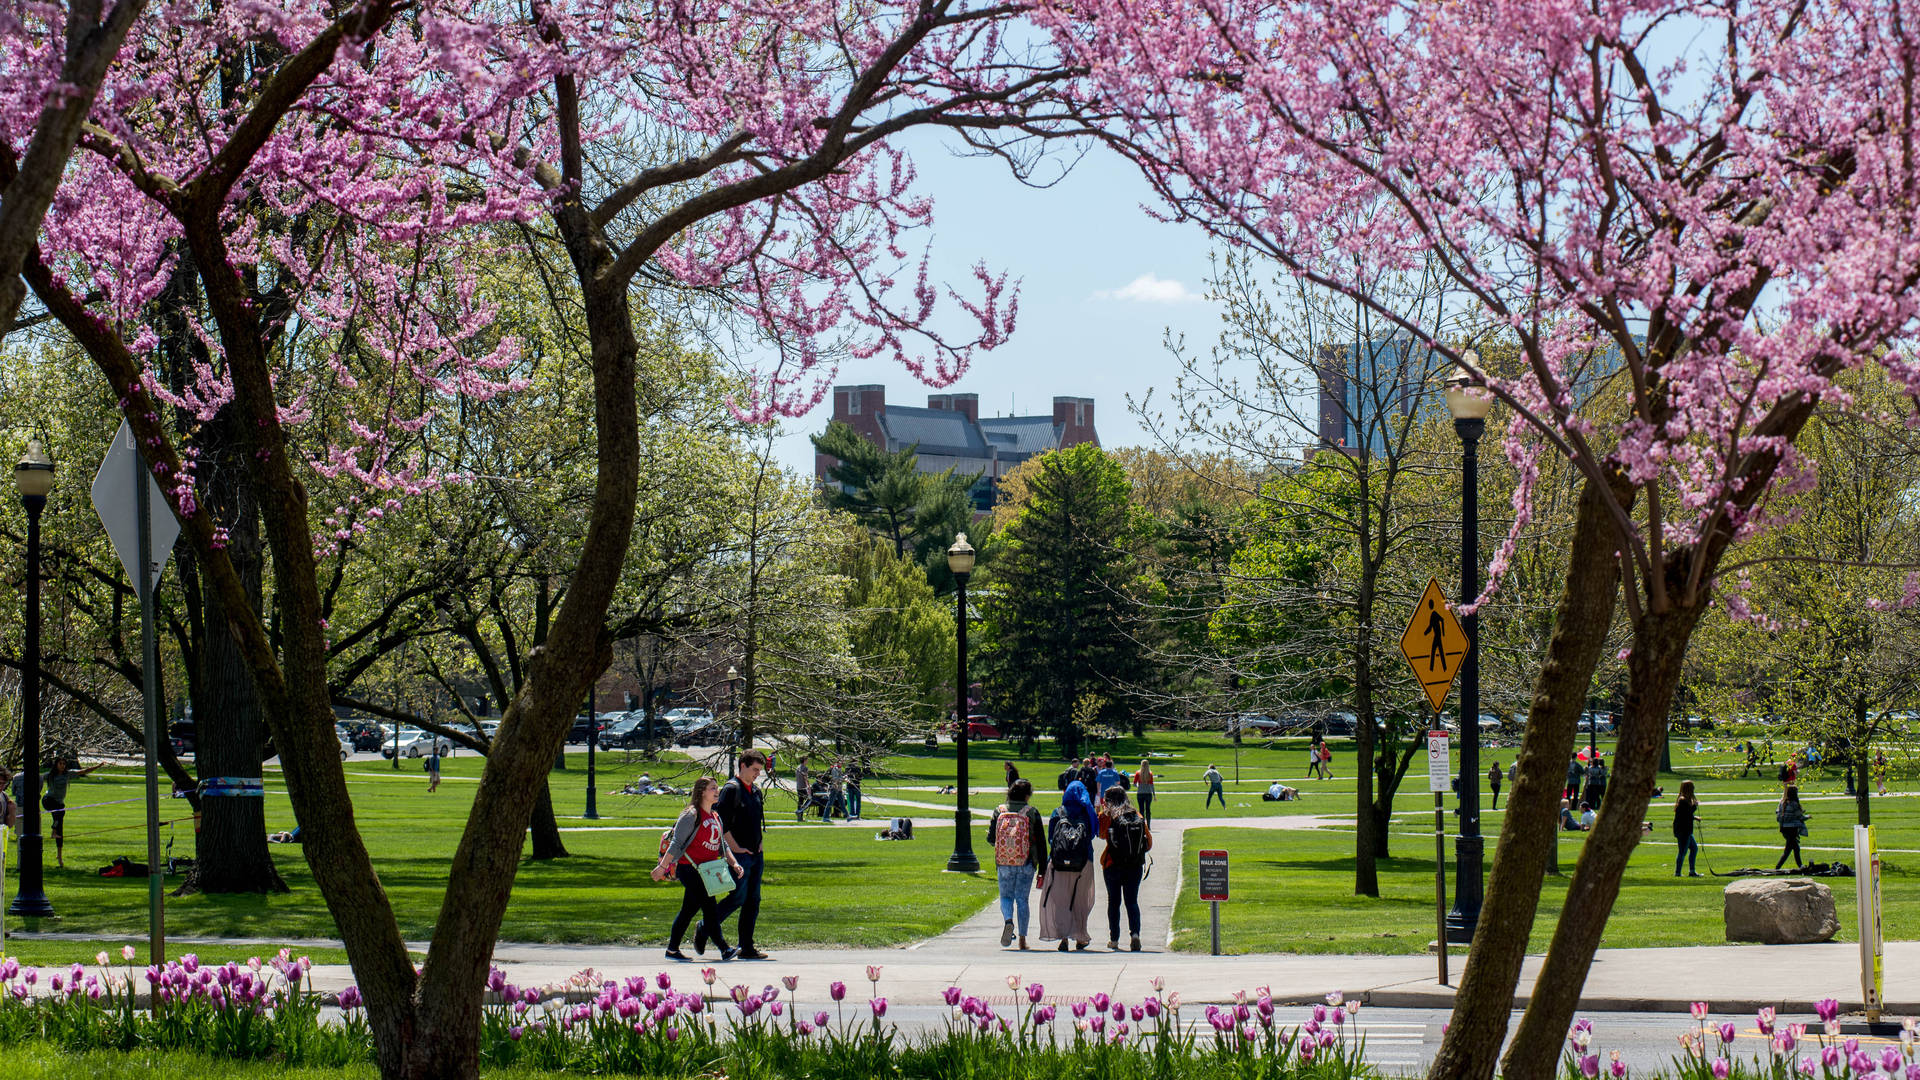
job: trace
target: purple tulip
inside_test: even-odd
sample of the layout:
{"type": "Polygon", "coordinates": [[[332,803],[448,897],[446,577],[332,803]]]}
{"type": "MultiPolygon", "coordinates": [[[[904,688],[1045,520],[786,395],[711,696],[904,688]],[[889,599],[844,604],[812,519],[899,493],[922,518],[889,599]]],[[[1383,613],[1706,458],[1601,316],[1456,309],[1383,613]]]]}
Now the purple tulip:
{"type": "Polygon", "coordinates": [[[1304,1062],[1311,1061],[1315,1055],[1315,1047],[1313,1043],[1308,1041],[1303,1041],[1299,1046],[1297,1052],[1300,1059],[1304,1062]]]}
{"type": "Polygon", "coordinates": [[[887,999],[883,997],[877,997],[870,1000],[870,1007],[875,1019],[883,1018],[887,1010],[887,999]]]}
{"type": "Polygon", "coordinates": [[[1145,1011],[1148,1017],[1157,1019],[1161,1013],[1161,1001],[1156,997],[1150,997],[1145,999],[1144,1006],[1145,1011]]]}
{"type": "Polygon", "coordinates": [[[1734,1024],[1730,1022],[1724,1022],[1719,1025],[1718,1032],[1723,1044],[1728,1044],[1735,1040],[1736,1034],[1736,1029],[1734,1024]]]}
{"type": "Polygon", "coordinates": [[[1238,1003],[1233,1008],[1233,1012],[1236,1022],[1244,1022],[1250,1018],[1250,1011],[1244,1003],[1238,1003]]]}
{"type": "Polygon", "coordinates": [[[797,1029],[802,1037],[810,1036],[815,1030],[814,1026],[810,1021],[802,1020],[798,1022],[797,1029]]]}
{"type": "Polygon", "coordinates": [[[1848,1063],[1855,1076],[1864,1076],[1874,1070],[1874,1064],[1871,1058],[1865,1053],[1856,1051],[1851,1056],[1848,1063]]]}
{"type": "Polygon", "coordinates": [[[824,1029],[830,1024],[830,1014],[824,1010],[816,1013],[814,1017],[814,1022],[817,1027],[824,1029]]]}
{"type": "Polygon", "coordinates": [[[1711,1071],[1716,1080],[1727,1080],[1731,1070],[1731,1063],[1726,1057],[1718,1057],[1711,1063],[1711,1071]]]}
{"type": "Polygon", "coordinates": [[[197,954],[189,953],[183,956],[180,961],[181,967],[189,974],[195,974],[199,969],[199,961],[197,954]]]}
{"type": "Polygon", "coordinates": [[[1056,1008],[1051,1005],[1041,1005],[1034,1011],[1034,1021],[1036,1025],[1053,1023],[1056,1015],[1056,1008]]]}
{"type": "MultiPolygon", "coordinates": [[[[1072,1011],[1076,1019],[1085,1018],[1088,1012],[1088,1002],[1081,1001],[1072,1003],[1072,1011]]],[[[1211,1006],[1209,1010],[1209,1016],[1214,1011],[1211,1006]]]]}
{"type": "Polygon", "coordinates": [[[959,1005],[963,996],[963,992],[958,986],[949,986],[943,992],[944,999],[949,1007],[959,1005]]]}
{"type": "Polygon", "coordinates": [[[776,1001],[770,1004],[769,1008],[771,1015],[777,1018],[783,1015],[785,1003],[776,1001]]]}
{"type": "Polygon", "coordinates": [[[1312,1013],[1313,1020],[1317,1023],[1325,1023],[1327,1016],[1327,1011],[1325,1006],[1316,1004],[1313,1008],[1312,1013]]]}
{"type": "Polygon", "coordinates": [[[1620,1080],[1626,1076],[1626,1067],[1623,1060],[1616,1057],[1611,1062],[1609,1068],[1609,1073],[1613,1080],[1620,1080]]]}
{"type": "Polygon", "coordinates": [[[1092,1031],[1099,1034],[1104,1032],[1106,1018],[1104,1013],[1096,1013],[1090,1017],[1089,1022],[1092,1031]]]}
{"type": "Polygon", "coordinates": [[[1815,1003],[1816,1014],[1822,1022],[1836,1019],[1839,1011],[1839,1004],[1837,999],[1829,997],[1815,1003]]]}
{"type": "Polygon", "coordinates": [[[1833,1045],[1828,1045],[1823,1048],[1821,1056],[1821,1064],[1824,1069],[1830,1070],[1840,1067],[1844,1059],[1840,1047],[1833,1045]]]}
{"type": "Polygon", "coordinates": [[[1904,1064],[1903,1057],[1899,1050],[1891,1045],[1883,1049],[1880,1060],[1881,1069],[1891,1075],[1896,1075],[1900,1073],[1904,1064]]]}
{"type": "Polygon", "coordinates": [[[829,989],[829,993],[831,1000],[838,1002],[842,1001],[846,995],[846,987],[843,982],[835,981],[830,984],[829,989]]]}
{"type": "Polygon", "coordinates": [[[1108,994],[1096,992],[1090,999],[1093,1009],[1100,1012],[1105,1012],[1107,1009],[1111,1000],[1108,994]]]}
{"type": "Polygon", "coordinates": [[[1038,1005],[1042,1000],[1044,996],[1044,988],[1042,984],[1034,983],[1027,986],[1026,991],[1030,1004],[1038,1005]]]}
{"type": "Polygon", "coordinates": [[[1127,1015],[1127,1008],[1123,1003],[1116,1000],[1112,1004],[1111,1013],[1115,1021],[1123,1020],[1127,1015]]]}
{"type": "Polygon", "coordinates": [[[1920,1080],[1920,1064],[1906,1066],[1906,1080],[1920,1080]]]}
{"type": "MultiPolygon", "coordinates": [[[[1597,1077],[1599,1072],[1599,1057],[1597,1053],[1591,1053],[1583,1056],[1580,1060],[1580,1070],[1582,1075],[1588,1078],[1597,1077]]],[[[1723,1074],[1720,1080],[1725,1080],[1723,1074]]]]}
{"type": "Polygon", "coordinates": [[[1137,1023],[1141,1022],[1145,1016],[1145,1008],[1137,1005],[1130,1008],[1130,1014],[1132,1022],[1137,1023]]]}
{"type": "Polygon", "coordinates": [[[669,974],[665,972],[656,974],[655,983],[658,989],[663,990],[667,990],[671,988],[671,979],[669,974]]]}

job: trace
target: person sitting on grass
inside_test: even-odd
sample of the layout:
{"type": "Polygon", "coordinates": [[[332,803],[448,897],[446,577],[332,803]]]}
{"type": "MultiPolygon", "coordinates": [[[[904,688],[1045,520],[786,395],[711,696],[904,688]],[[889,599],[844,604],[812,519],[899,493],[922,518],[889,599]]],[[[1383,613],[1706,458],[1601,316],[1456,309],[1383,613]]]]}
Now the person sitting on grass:
{"type": "Polygon", "coordinates": [[[1560,802],[1560,826],[1562,831],[1579,831],[1581,827],[1578,820],[1572,812],[1570,801],[1563,798],[1560,802]]]}
{"type": "Polygon", "coordinates": [[[1596,820],[1596,815],[1590,803],[1582,802],[1579,818],[1579,831],[1592,831],[1596,820]]]}

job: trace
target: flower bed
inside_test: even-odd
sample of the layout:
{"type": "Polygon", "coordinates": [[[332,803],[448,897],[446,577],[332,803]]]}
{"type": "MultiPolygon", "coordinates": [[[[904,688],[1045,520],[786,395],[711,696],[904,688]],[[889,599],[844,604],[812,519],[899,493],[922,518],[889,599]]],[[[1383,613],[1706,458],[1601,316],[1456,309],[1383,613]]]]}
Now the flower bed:
{"type": "MultiPolygon", "coordinates": [[[[1137,1000],[1099,994],[1066,1002],[1049,1002],[1043,985],[1007,978],[1016,1006],[998,1006],[957,986],[947,989],[944,1027],[909,1038],[888,1021],[878,965],[867,968],[867,998],[834,981],[809,1000],[795,975],[756,991],[737,985],[719,994],[715,968],[677,986],[671,973],[611,981],[585,970],[559,986],[516,987],[496,968],[489,975],[480,1038],[481,1061],[495,1067],[652,1077],[804,1078],[859,1080],[879,1076],[1009,1079],[1097,1075],[1106,1080],[1202,1077],[1214,1080],[1373,1077],[1352,1019],[1361,1006],[1334,993],[1288,1025],[1265,988],[1237,994],[1231,1006],[1206,1005],[1203,1022],[1183,1022],[1181,999],[1156,979],[1137,1000]]],[[[373,1047],[363,1003],[355,987],[327,1000],[310,988],[304,956],[202,967],[192,955],[144,972],[147,994],[138,995],[131,945],[117,966],[102,952],[93,968],[26,970],[10,959],[0,963],[0,1048],[35,1038],[71,1051],[106,1049],[196,1050],[219,1057],[327,1067],[371,1060],[373,1047]],[[337,1005],[341,1016],[322,1018],[327,1005],[337,1005]]],[[[1709,1025],[1705,1002],[1693,1006],[1698,1027],[1684,1034],[1668,1074],[1683,1080],[1920,1080],[1911,1020],[1899,1044],[1871,1053],[1840,1034],[1837,1003],[1828,998],[1814,1006],[1821,1025],[1778,1024],[1772,1009],[1758,1015],[1763,1046],[1740,1057],[1734,1024],[1709,1025]]],[[[1617,1051],[1603,1055],[1588,1020],[1570,1030],[1564,1068],[1568,1080],[1625,1079],[1630,1070],[1617,1051]]]]}

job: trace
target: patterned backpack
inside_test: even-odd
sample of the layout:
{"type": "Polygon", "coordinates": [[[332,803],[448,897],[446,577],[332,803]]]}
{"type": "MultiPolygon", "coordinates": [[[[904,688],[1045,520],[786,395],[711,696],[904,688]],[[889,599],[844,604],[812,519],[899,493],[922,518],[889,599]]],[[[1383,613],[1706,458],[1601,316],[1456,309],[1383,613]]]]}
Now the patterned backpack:
{"type": "Polygon", "coordinates": [[[993,842],[996,866],[1020,866],[1028,863],[1032,853],[1031,823],[1025,811],[1015,814],[1009,812],[1004,803],[995,809],[993,842]]]}

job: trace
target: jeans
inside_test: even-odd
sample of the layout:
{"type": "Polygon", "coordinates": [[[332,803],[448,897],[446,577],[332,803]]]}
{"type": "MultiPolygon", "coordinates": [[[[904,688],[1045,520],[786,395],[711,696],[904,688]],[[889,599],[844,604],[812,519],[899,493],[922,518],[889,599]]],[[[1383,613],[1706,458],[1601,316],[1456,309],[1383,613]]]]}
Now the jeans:
{"type": "Polygon", "coordinates": [[[1103,867],[1102,872],[1106,890],[1109,941],[1119,941],[1119,918],[1121,905],[1124,899],[1131,934],[1134,938],[1140,935],[1141,919],[1138,897],[1143,868],[1139,866],[1116,866],[1103,867]]]}
{"type": "Polygon", "coordinates": [[[764,853],[735,853],[742,870],[734,891],[718,904],[718,915],[714,919],[715,926],[737,910],[740,916],[737,933],[739,945],[744,949],[752,949],[754,944],[754,931],[760,906],[764,864],[764,853]]]}
{"type": "Polygon", "coordinates": [[[695,913],[701,914],[710,938],[724,953],[726,945],[720,930],[719,902],[708,894],[705,884],[697,869],[685,863],[676,866],[676,876],[685,889],[682,905],[672,924],[668,948],[678,950],[695,913]]]}
{"type": "Polygon", "coordinates": [[[848,783],[846,790],[849,817],[858,818],[861,814],[861,792],[858,784],[848,783]]]}
{"type": "Polygon", "coordinates": [[[1695,861],[1697,857],[1699,846],[1694,834],[1690,831],[1684,836],[1676,837],[1679,849],[1676,856],[1675,871],[1676,877],[1680,874],[1683,860],[1687,863],[1687,867],[1689,874],[1695,872],[1695,861]]]}
{"type": "Polygon", "coordinates": [[[1027,935],[1029,924],[1029,900],[1037,870],[1033,862],[1021,866],[998,866],[999,899],[1004,921],[1015,921],[1018,934],[1023,937],[1027,935]]]}
{"type": "Polygon", "coordinates": [[[1226,804],[1222,785],[1218,783],[1213,783],[1209,788],[1204,809],[1211,806],[1213,799],[1218,796],[1224,808],[1226,804]]]}

